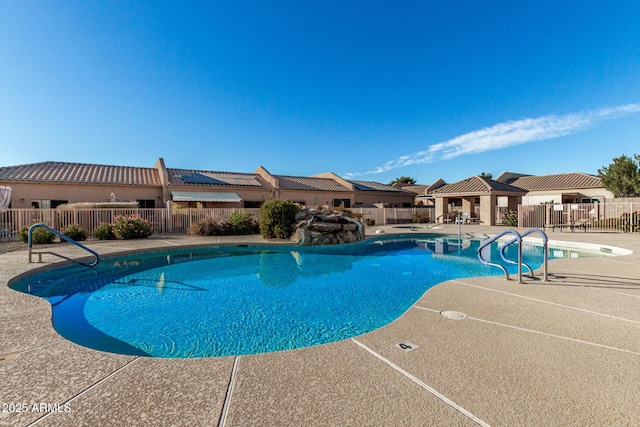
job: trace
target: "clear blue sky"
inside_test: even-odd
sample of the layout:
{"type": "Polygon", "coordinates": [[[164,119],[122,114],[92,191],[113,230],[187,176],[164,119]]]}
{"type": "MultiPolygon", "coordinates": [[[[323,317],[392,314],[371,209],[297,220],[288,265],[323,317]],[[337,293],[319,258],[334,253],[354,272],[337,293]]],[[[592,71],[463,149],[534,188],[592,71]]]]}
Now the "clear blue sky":
{"type": "Polygon", "coordinates": [[[427,184],[441,177],[450,183],[486,171],[495,176],[505,170],[534,174],[582,171],[593,173],[619,155],[640,153],[640,1],[618,1],[324,1],[94,1],[0,0],[0,167],[48,160],[151,167],[162,156],[168,167],[225,171],[252,172],[261,164],[274,174],[309,175],[331,171],[343,176],[386,182],[404,174],[427,184]]]}

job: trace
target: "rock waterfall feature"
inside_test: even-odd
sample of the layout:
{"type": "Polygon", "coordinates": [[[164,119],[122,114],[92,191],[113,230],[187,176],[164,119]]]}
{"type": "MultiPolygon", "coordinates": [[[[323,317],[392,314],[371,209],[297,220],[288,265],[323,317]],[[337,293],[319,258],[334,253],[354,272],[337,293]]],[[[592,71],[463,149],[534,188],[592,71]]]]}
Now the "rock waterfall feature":
{"type": "Polygon", "coordinates": [[[347,243],[352,243],[364,240],[365,232],[363,224],[357,219],[352,217],[350,212],[339,210],[334,210],[327,206],[320,208],[307,207],[301,210],[297,213],[295,218],[297,223],[291,241],[303,246],[320,245],[327,245],[347,243]]]}

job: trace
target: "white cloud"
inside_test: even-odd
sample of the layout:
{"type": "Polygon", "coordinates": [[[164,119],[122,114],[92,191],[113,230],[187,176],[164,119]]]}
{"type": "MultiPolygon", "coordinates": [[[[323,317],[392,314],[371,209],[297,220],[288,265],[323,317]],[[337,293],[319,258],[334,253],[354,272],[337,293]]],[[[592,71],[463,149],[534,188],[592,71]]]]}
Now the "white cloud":
{"type": "Polygon", "coordinates": [[[540,141],[572,134],[589,128],[600,122],[640,112],[640,104],[629,104],[615,107],[569,114],[560,116],[554,115],[504,122],[459,136],[449,140],[431,145],[425,150],[408,155],[404,155],[366,172],[346,173],[345,178],[353,178],[359,176],[383,173],[395,169],[411,165],[428,163],[451,159],[463,155],[480,153],[535,141],[540,141]]]}

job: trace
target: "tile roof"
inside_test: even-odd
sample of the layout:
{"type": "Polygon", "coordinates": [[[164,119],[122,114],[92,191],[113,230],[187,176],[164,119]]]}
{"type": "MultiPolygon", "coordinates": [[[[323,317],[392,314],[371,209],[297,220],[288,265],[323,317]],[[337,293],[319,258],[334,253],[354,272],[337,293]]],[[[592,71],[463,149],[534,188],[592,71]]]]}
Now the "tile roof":
{"type": "Polygon", "coordinates": [[[262,179],[259,175],[251,173],[219,172],[195,170],[167,168],[169,179],[169,185],[178,186],[220,187],[264,188],[270,189],[272,187],[262,179]]]}
{"type": "Polygon", "coordinates": [[[5,167],[0,168],[0,181],[59,183],[90,184],[133,185],[142,186],[162,186],[158,171],[154,168],[148,168],[104,165],[72,163],[47,161],[38,163],[5,167]]]}
{"type": "Polygon", "coordinates": [[[526,191],[521,188],[499,182],[494,180],[483,178],[479,176],[474,176],[458,182],[450,184],[447,184],[433,191],[432,194],[472,194],[498,192],[525,193],[526,191]]]}
{"type": "Polygon", "coordinates": [[[413,185],[403,186],[402,188],[407,191],[410,191],[420,196],[424,196],[428,195],[432,193],[437,189],[447,184],[443,179],[439,179],[433,183],[429,185],[413,185]]]}
{"type": "Polygon", "coordinates": [[[347,181],[354,184],[356,191],[370,191],[387,192],[400,193],[408,195],[415,194],[415,192],[410,191],[403,188],[399,188],[389,185],[384,184],[377,182],[371,181],[349,180],[347,181]]]}
{"type": "Polygon", "coordinates": [[[512,185],[515,180],[521,177],[529,176],[533,176],[530,174],[526,174],[503,171],[499,176],[495,178],[496,181],[505,183],[511,185],[512,185]]]}
{"type": "Polygon", "coordinates": [[[349,188],[343,186],[336,181],[330,178],[309,177],[274,175],[274,177],[278,180],[280,190],[302,190],[321,191],[344,192],[351,192],[349,188]]]}
{"type": "Polygon", "coordinates": [[[583,173],[569,173],[563,174],[537,176],[529,176],[519,177],[510,184],[529,191],[538,190],[574,189],[593,188],[603,188],[601,179],[596,176],[583,173]]]}

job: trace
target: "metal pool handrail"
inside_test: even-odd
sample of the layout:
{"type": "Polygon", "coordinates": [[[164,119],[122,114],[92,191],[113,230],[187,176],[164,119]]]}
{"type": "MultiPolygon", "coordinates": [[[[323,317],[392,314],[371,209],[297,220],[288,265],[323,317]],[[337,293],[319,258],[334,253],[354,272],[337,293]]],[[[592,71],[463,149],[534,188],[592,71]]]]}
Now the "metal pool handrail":
{"type": "Polygon", "coordinates": [[[522,239],[523,238],[528,235],[534,233],[540,233],[543,243],[543,279],[545,282],[548,281],[548,237],[544,231],[536,228],[533,228],[528,230],[521,234],[522,239]]]}
{"type": "Polygon", "coordinates": [[[507,229],[496,235],[486,240],[481,243],[478,249],[478,259],[485,265],[497,267],[503,270],[506,280],[509,280],[509,274],[505,267],[500,264],[492,263],[484,259],[483,254],[483,249],[501,237],[508,234],[515,234],[514,241],[518,241],[518,283],[522,283],[522,247],[520,243],[522,242],[522,238],[520,234],[516,231],[511,229],[507,229]]]}
{"type": "Polygon", "coordinates": [[[437,220],[444,217],[448,215],[442,214],[433,219],[428,222],[427,221],[426,228],[428,229],[432,228],[438,225],[437,220]],[[433,227],[428,226],[433,223],[433,227]]]}
{"type": "MultiPolygon", "coordinates": [[[[520,235],[523,240],[525,236],[534,233],[539,233],[541,236],[543,244],[543,279],[545,282],[548,281],[548,237],[542,229],[530,229],[521,234],[520,235]]],[[[515,238],[510,241],[504,244],[499,252],[504,260],[512,264],[516,264],[515,262],[508,259],[504,254],[506,247],[516,242],[515,238]]],[[[530,277],[533,278],[534,274],[530,266],[522,261],[522,265],[526,267],[530,272],[530,277]]],[[[518,244],[522,244],[521,242],[518,244]]]]}
{"type": "Polygon", "coordinates": [[[530,277],[534,279],[534,274],[532,268],[527,264],[522,261],[522,248],[523,238],[528,235],[534,233],[538,233],[541,235],[543,244],[543,279],[546,283],[548,280],[548,237],[544,231],[539,229],[530,229],[521,234],[514,230],[508,229],[497,235],[490,238],[482,243],[478,250],[478,258],[486,265],[490,265],[500,267],[505,273],[507,281],[509,278],[506,268],[501,265],[487,262],[482,256],[481,250],[501,237],[507,234],[515,234],[514,238],[503,245],[500,250],[500,255],[505,262],[518,265],[518,283],[522,283],[522,266],[526,267],[530,273],[530,277]],[[518,262],[515,262],[507,258],[504,252],[509,245],[516,243],[518,243],[518,262]]]}
{"type": "MultiPolygon", "coordinates": [[[[98,253],[90,249],[76,241],[61,233],[51,228],[46,225],[41,223],[38,223],[31,226],[28,231],[28,262],[32,264],[32,249],[33,241],[32,237],[33,231],[37,228],[43,228],[59,237],[59,238],[71,243],[87,251],[92,254],[96,259],[91,263],[75,261],[76,260],[70,259],[70,260],[77,263],[87,267],[93,267],[97,265],[100,261],[100,257],[98,253]]],[[[40,255],[40,263],[41,261],[41,253],[37,253],[40,255]]],[[[65,257],[63,258],[69,259],[65,257]]]]}
{"type": "MultiPolygon", "coordinates": [[[[508,263],[514,265],[518,265],[518,262],[512,260],[507,257],[505,253],[507,247],[512,244],[516,242],[518,240],[515,238],[510,241],[506,243],[501,247],[499,252],[503,260],[508,263]]],[[[525,267],[529,270],[529,276],[534,279],[534,274],[532,269],[528,264],[523,261],[521,261],[521,265],[525,267]]],[[[521,239],[525,236],[521,235],[521,239]]]]}

